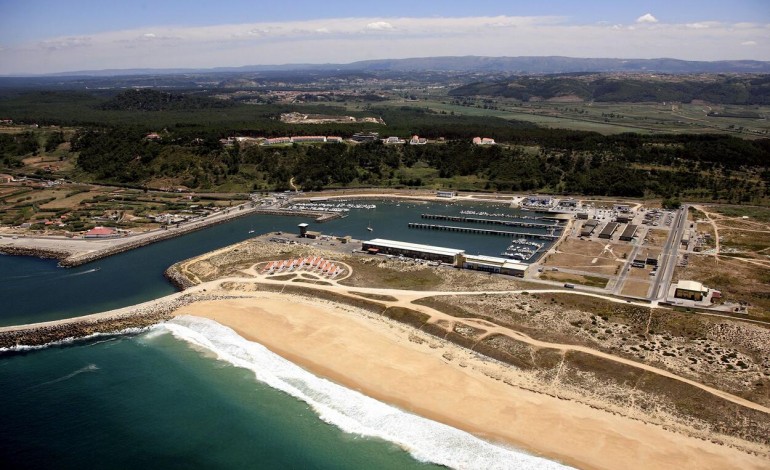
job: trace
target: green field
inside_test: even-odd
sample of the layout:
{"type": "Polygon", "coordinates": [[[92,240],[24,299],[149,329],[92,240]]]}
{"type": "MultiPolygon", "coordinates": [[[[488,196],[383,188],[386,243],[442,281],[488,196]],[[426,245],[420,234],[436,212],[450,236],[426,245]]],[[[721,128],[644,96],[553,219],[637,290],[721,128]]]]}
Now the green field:
{"type": "Polygon", "coordinates": [[[760,138],[770,136],[770,120],[763,118],[716,117],[706,115],[715,109],[724,109],[736,114],[749,111],[761,116],[770,116],[770,106],[712,106],[689,104],[666,105],[659,103],[552,103],[547,102],[531,103],[519,103],[504,99],[495,100],[495,109],[485,109],[480,107],[452,104],[444,98],[437,97],[427,99],[418,104],[434,110],[471,116],[489,116],[526,121],[545,127],[598,132],[605,135],[632,132],[645,134],[662,133],[724,133],[746,138],[760,138]]]}

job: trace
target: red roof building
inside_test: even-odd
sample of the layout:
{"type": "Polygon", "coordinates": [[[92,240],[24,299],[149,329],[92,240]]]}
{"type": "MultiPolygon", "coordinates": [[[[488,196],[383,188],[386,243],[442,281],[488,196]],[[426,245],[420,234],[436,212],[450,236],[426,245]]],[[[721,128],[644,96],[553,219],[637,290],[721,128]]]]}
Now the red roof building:
{"type": "Polygon", "coordinates": [[[86,238],[104,238],[115,237],[119,235],[117,233],[114,229],[106,227],[95,227],[87,232],[84,236],[86,238]]]}

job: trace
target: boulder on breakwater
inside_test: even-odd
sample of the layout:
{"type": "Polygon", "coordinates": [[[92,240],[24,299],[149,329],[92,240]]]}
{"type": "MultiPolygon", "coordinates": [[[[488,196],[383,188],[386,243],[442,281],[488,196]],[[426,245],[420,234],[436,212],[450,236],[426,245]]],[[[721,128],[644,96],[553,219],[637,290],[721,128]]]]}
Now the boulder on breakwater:
{"type": "Polygon", "coordinates": [[[165,302],[159,302],[149,306],[144,306],[119,314],[97,318],[80,319],[76,318],[60,321],[5,328],[0,333],[0,348],[12,348],[22,346],[37,346],[65,340],[84,337],[98,333],[115,333],[133,328],[142,328],[171,319],[173,311],[192,300],[188,298],[183,297],[165,302]]]}

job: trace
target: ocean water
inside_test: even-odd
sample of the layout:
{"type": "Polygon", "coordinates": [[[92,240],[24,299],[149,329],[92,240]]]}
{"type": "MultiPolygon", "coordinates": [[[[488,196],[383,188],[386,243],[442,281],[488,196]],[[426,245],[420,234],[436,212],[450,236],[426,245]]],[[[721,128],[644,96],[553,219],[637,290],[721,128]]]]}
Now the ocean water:
{"type": "Polygon", "coordinates": [[[56,469],[109,468],[313,468],[317,469],[406,468],[434,468],[412,458],[407,452],[386,441],[366,439],[347,433],[319,419],[308,405],[255,379],[254,372],[215,359],[213,353],[194,349],[167,332],[151,331],[143,334],[100,338],[28,352],[0,355],[0,388],[3,394],[3,404],[0,408],[0,458],[3,468],[56,469]]]}
{"type": "MultiPolygon", "coordinates": [[[[562,468],[558,464],[487,443],[465,433],[401,411],[317,377],[209,320],[186,318],[140,332],[104,335],[38,348],[0,351],[0,464],[5,468],[294,468],[328,469],[492,468],[537,469],[562,468]]],[[[171,263],[249,238],[251,229],[258,233],[280,230],[292,233],[302,218],[251,216],[72,269],[57,268],[54,261],[0,255],[0,326],[71,317],[150,300],[175,291],[161,274],[171,263]]],[[[427,243],[466,249],[469,253],[497,254],[509,243],[505,238],[407,229],[406,223],[420,221],[420,212],[456,214],[469,206],[432,204],[376,202],[377,210],[355,211],[347,218],[314,227],[334,236],[348,234],[361,239],[377,237],[427,243]]],[[[495,211],[516,212],[492,205],[495,211]]]]}
{"type": "Polygon", "coordinates": [[[462,468],[471,469],[547,469],[566,468],[555,463],[488,443],[456,429],[412,415],[315,376],[276,355],[260,345],[245,340],[230,329],[206,319],[184,317],[161,326],[116,336],[104,335],[33,350],[5,351],[0,355],[0,388],[5,399],[0,410],[0,460],[5,468],[227,468],[400,469],[462,468]]]}

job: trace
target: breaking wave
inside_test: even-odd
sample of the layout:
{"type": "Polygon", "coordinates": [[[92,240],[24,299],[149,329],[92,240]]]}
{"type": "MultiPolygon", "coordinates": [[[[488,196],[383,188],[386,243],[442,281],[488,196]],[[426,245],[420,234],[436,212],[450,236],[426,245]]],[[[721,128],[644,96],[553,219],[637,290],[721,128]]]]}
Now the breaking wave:
{"type": "Polygon", "coordinates": [[[92,341],[97,338],[107,338],[104,340],[91,343],[98,344],[102,342],[106,342],[124,335],[138,334],[146,331],[153,327],[131,327],[119,331],[104,333],[100,332],[81,337],[70,337],[55,341],[39,345],[26,345],[22,344],[9,347],[0,347],[0,354],[7,353],[21,353],[45,349],[52,347],[56,347],[65,346],[78,343],[87,343],[92,341]]]}
{"type": "Polygon", "coordinates": [[[157,327],[168,330],[177,338],[214,353],[220,360],[253,371],[257,380],[307,403],[324,421],[352,434],[382,439],[396,444],[407,451],[418,460],[460,469],[539,469],[565,469],[564,465],[512,449],[489,443],[461,430],[408,413],[316,376],[275,354],[260,344],[248,341],[229,328],[211,320],[184,315],[157,327]]]}

